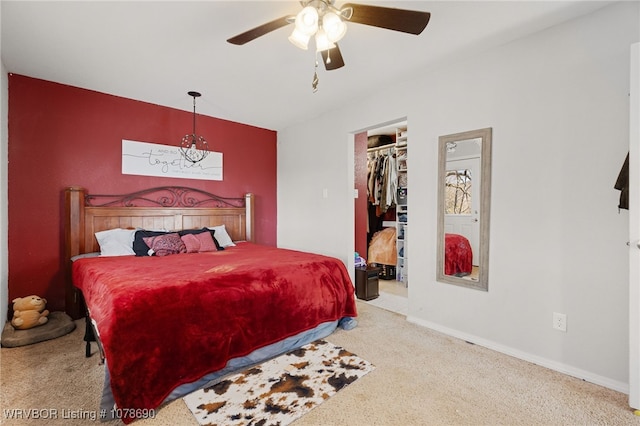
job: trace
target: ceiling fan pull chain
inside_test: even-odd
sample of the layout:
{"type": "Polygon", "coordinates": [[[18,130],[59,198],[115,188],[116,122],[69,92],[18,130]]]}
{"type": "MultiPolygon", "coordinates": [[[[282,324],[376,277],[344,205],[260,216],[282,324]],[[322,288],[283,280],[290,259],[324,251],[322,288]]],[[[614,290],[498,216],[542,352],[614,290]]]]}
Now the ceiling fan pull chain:
{"type": "Polygon", "coordinates": [[[319,77],[318,79],[317,71],[318,63],[317,58],[315,62],[315,67],[314,76],[312,81],[312,85],[313,93],[316,93],[318,89],[319,77]]]}

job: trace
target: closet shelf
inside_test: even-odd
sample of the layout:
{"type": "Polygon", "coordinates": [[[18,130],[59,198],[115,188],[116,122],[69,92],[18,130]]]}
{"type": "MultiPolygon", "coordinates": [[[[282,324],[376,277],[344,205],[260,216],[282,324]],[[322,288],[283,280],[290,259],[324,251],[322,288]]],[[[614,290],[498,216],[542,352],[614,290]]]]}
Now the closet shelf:
{"type": "Polygon", "coordinates": [[[397,161],[397,166],[396,170],[398,177],[398,191],[396,211],[396,256],[397,260],[396,269],[396,280],[403,282],[407,287],[408,283],[407,264],[408,266],[407,246],[406,242],[408,238],[408,193],[407,189],[408,167],[408,148],[407,127],[398,127],[396,130],[396,144],[395,149],[397,161]]]}

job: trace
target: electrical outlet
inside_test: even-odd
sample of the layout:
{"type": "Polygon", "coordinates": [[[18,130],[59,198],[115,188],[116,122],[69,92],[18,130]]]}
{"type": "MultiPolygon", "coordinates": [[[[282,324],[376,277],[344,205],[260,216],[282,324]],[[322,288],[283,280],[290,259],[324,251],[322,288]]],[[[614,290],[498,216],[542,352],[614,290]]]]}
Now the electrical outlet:
{"type": "Polygon", "coordinates": [[[554,312],[553,315],[553,328],[560,331],[566,332],[567,330],[567,318],[566,314],[558,313],[554,312]]]}

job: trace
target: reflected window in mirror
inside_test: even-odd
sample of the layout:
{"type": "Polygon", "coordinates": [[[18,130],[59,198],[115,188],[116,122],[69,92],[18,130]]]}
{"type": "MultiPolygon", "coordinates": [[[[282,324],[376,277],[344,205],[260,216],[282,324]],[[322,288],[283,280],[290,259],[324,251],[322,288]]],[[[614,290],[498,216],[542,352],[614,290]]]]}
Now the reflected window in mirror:
{"type": "Polygon", "coordinates": [[[491,127],[472,131],[443,136],[439,138],[438,221],[437,281],[484,290],[488,289],[489,218],[490,198],[491,144],[491,127]]]}
{"type": "Polygon", "coordinates": [[[447,170],[445,180],[445,214],[471,214],[471,199],[472,195],[471,188],[472,184],[471,171],[470,169],[466,169],[456,170],[447,170]]]}

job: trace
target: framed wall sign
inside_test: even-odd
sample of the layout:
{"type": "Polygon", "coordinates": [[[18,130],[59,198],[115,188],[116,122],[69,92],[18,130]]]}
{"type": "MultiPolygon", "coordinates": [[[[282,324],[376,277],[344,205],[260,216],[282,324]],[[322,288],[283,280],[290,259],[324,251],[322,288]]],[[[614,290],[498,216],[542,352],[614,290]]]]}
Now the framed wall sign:
{"type": "Polygon", "coordinates": [[[197,163],[192,163],[183,157],[178,146],[165,145],[134,141],[122,139],[122,174],[207,180],[223,180],[223,154],[211,151],[203,160],[197,163]]]}

